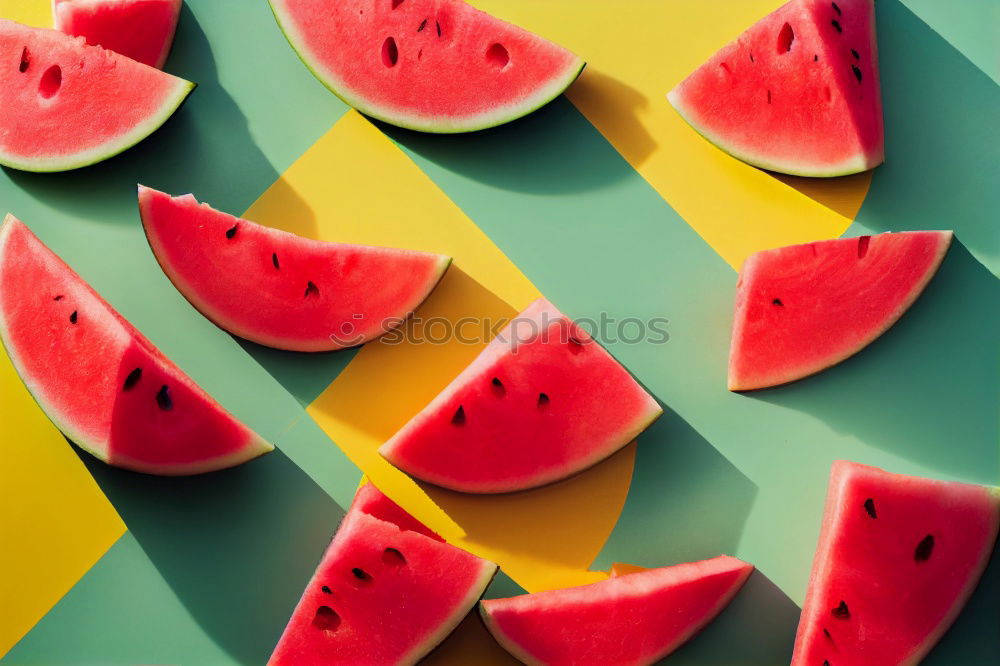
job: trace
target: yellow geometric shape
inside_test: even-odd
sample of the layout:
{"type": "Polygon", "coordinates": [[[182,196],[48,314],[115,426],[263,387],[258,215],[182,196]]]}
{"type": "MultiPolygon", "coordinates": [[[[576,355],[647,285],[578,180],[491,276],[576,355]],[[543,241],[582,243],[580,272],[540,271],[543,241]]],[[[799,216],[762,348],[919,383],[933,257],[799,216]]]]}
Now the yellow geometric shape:
{"type": "Polygon", "coordinates": [[[840,236],[853,220],[868,190],[871,172],[837,179],[812,179],[778,176],[744,164],[710,144],[688,126],[666,100],[665,94],[713,53],[761,17],[782,4],[783,0],[742,0],[738,2],[710,2],[695,0],[632,0],[610,3],[606,0],[547,0],[541,3],[516,0],[472,0],[478,7],[528,28],[577,52],[589,63],[580,79],[566,92],[569,99],[711,247],[736,269],[746,256],[760,249],[840,236]]]}
{"type": "Polygon", "coordinates": [[[51,28],[53,24],[51,9],[51,0],[0,0],[0,17],[10,19],[28,25],[39,27],[51,28]]]}
{"type": "Polygon", "coordinates": [[[607,539],[621,511],[629,485],[636,446],[632,445],[586,473],[547,488],[505,496],[471,496],[419,485],[378,456],[377,447],[422,408],[481,350],[489,336],[473,331],[487,321],[494,326],[520,311],[541,294],[467,216],[395,145],[359,114],[350,112],[304,154],[244,215],[250,219],[316,238],[401,247],[443,253],[454,257],[454,263],[430,298],[416,313],[424,323],[410,322],[408,341],[396,345],[383,341],[366,345],[331,385],[308,408],[310,415],[380,489],[449,541],[496,562],[523,587],[533,590],[579,584],[605,578],[606,574],[586,570],[607,539]],[[465,335],[479,339],[465,344],[453,336],[440,343],[412,341],[415,336],[445,337],[445,327],[454,325],[466,321],[465,335]]]}
{"type": "Polygon", "coordinates": [[[125,531],[125,525],[68,443],[37,406],[17,375],[5,352],[0,348],[0,404],[4,407],[0,423],[0,557],[0,658],[28,632],[125,531]]]}

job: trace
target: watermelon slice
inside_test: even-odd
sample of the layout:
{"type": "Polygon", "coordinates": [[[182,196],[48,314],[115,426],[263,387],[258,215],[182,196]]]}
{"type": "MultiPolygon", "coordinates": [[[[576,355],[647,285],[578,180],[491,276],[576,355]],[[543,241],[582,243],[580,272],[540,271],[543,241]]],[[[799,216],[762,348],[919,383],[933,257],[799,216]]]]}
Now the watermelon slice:
{"type": "Polygon", "coordinates": [[[441,536],[414,518],[398,505],[376,488],[374,484],[368,482],[358,489],[352,504],[352,510],[361,512],[372,516],[380,520],[394,524],[404,531],[411,531],[419,533],[441,542],[445,541],[441,536]]]}
{"type": "Polygon", "coordinates": [[[538,300],[520,314],[424,409],[379,449],[388,461],[410,475],[439,486],[469,493],[501,493],[527,489],[558,481],[598,463],[627,444],[663,412],[657,403],[597,342],[545,300],[538,300]]]}
{"type": "Polygon", "coordinates": [[[704,63],[668,94],[669,101],[696,131],[723,150],[748,163],[774,171],[805,176],[831,177],[872,169],[884,160],[884,138],[873,0],[793,0],[762,19],[704,63]]]}
{"type": "Polygon", "coordinates": [[[135,329],[15,217],[8,215],[0,228],[0,339],[24,383],[51,420],[76,444],[111,465],[153,474],[172,475],[196,474],[233,466],[272,450],[272,446],[231,416],[135,329]]]}
{"type": "Polygon", "coordinates": [[[583,664],[629,666],[652,664],[674,651],[717,616],[728,604],[752,572],[753,566],[727,555],[713,559],[619,575],[593,584],[502,599],[483,600],[480,607],[486,626],[501,646],[525,664],[552,666],[583,664]]]}
{"type": "Polygon", "coordinates": [[[951,231],[893,233],[822,241],[762,251],[749,256],[742,267],[737,287],[729,369],[729,389],[739,391],[763,388],[796,380],[823,370],[855,354],[891,327],[918,297],[940,266],[952,238],[951,231]]]}
{"type": "Polygon", "coordinates": [[[975,587],[990,557],[1000,524],[1000,494],[997,489],[888,473],[879,469],[840,460],[833,465],[823,524],[810,582],[799,625],[792,665],[873,666],[919,663],[951,625],[975,587]]]}
{"type": "Polygon", "coordinates": [[[530,113],[560,95],[577,77],[585,64],[577,55],[536,35],[484,13],[459,0],[343,0],[333,3],[326,0],[270,0],[272,9],[286,37],[310,70],[332,91],[360,112],[398,126],[429,132],[463,132],[495,126],[530,113]]]}
{"type": "Polygon", "coordinates": [[[162,68],[171,48],[183,0],[53,0],[53,15],[55,28],[69,35],[84,37],[89,44],[103,47],[155,68],[162,68]]]}
{"type": "Polygon", "coordinates": [[[268,663],[272,666],[415,664],[454,630],[470,611],[496,573],[496,564],[424,535],[430,530],[405,513],[402,523],[388,522],[365,512],[373,506],[384,508],[389,500],[370,484],[364,486],[342,523],[297,606],[268,663]]]}
{"type": "Polygon", "coordinates": [[[201,312],[220,327],[236,335],[267,346],[296,351],[327,351],[362,344],[400,325],[432,291],[450,264],[450,257],[422,252],[310,240],[219,212],[187,195],[175,197],[140,185],[139,206],[145,233],[160,265],[178,290],[201,312]]]}
{"type": "Polygon", "coordinates": [[[74,38],[53,30],[33,28],[0,18],[0,52],[6,54],[0,62],[0,125],[0,164],[27,171],[61,171],[85,166],[104,160],[136,144],[161,126],[177,109],[193,88],[193,84],[99,47],[85,45],[83,38],[74,38]]]}

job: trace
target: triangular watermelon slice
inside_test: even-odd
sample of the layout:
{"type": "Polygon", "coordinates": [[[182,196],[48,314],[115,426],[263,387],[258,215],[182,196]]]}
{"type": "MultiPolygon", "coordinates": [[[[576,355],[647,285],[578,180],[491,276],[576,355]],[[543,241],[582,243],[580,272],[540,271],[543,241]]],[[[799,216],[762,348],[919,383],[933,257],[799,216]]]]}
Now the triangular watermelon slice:
{"type": "Polygon", "coordinates": [[[89,44],[103,47],[155,68],[162,68],[171,48],[183,0],[53,0],[54,27],[68,35],[84,37],[89,44]]]}
{"type": "Polygon", "coordinates": [[[71,37],[54,30],[33,28],[0,18],[0,52],[7,54],[0,62],[0,164],[27,171],[61,171],[85,166],[108,158],[136,144],[161,126],[177,109],[194,87],[191,82],[172,76],[100,47],[86,45],[83,39],[71,37]]]}
{"type": "Polygon", "coordinates": [[[51,420],[76,444],[111,465],[153,474],[174,475],[203,473],[239,464],[272,450],[272,446],[234,418],[181,371],[15,217],[8,215],[0,228],[0,339],[24,383],[51,420]]]}
{"type": "Polygon", "coordinates": [[[429,530],[407,514],[400,525],[365,513],[373,507],[384,508],[390,501],[369,483],[360,490],[363,496],[355,500],[308,585],[270,659],[269,666],[310,666],[380,664],[414,664],[441,642],[465,618],[496,573],[497,565],[425,535],[429,530]],[[422,528],[413,532],[414,524],[422,528]]]}
{"type": "Polygon", "coordinates": [[[463,132],[495,126],[522,116],[553,100],[575,80],[585,64],[577,55],[536,35],[477,10],[461,0],[289,0],[270,0],[275,16],[286,37],[310,70],[332,91],[360,112],[398,126],[429,132],[463,132]]]}
{"type": "Polygon", "coordinates": [[[763,388],[793,381],[821,371],[857,353],[891,327],[914,302],[936,272],[951,242],[951,231],[901,232],[830,240],[760,251],[748,257],[741,270],[737,287],[729,369],[729,389],[741,391],[763,388]]]}
{"type": "Polygon", "coordinates": [[[746,162],[770,170],[797,175],[827,177],[854,173],[873,168],[884,160],[884,137],[873,0],[792,0],[764,18],[710,58],[669,93],[670,102],[696,131],[726,152],[746,162]]]}
{"type": "Polygon", "coordinates": [[[178,290],[201,312],[220,327],[236,335],[267,346],[296,351],[329,351],[362,344],[399,326],[433,290],[452,261],[448,256],[416,251],[311,240],[217,211],[189,195],[175,197],[140,185],[139,207],[145,233],[159,263],[178,290]]]}
{"type": "Polygon", "coordinates": [[[727,555],[713,559],[619,575],[600,582],[573,588],[547,591],[504,599],[483,600],[480,607],[486,626],[501,646],[526,665],[567,666],[578,664],[637,666],[652,664],[671,653],[717,616],[729,603],[752,572],[753,566],[727,555]]]}
{"type": "Polygon", "coordinates": [[[663,412],[657,403],[606,350],[546,300],[538,300],[511,321],[466,369],[423,410],[381,447],[380,453],[392,464],[416,478],[447,488],[468,493],[498,493],[522,490],[558,481],[598,463],[629,443],[663,412]]]}
{"type": "Polygon", "coordinates": [[[796,640],[792,666],[873,666],[918,664],[951,625],[975,587],[991,555],[1000,522],[1000,494],[997,489],[888,473],[880,469],[840,460],[833,465],[821,534],[796,640]]]}

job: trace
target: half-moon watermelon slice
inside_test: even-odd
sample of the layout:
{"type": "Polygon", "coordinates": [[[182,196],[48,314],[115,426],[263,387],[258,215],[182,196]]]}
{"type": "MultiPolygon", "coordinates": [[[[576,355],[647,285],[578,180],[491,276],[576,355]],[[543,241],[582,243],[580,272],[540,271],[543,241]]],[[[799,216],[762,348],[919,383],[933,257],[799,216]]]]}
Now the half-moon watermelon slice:
{"type": "Polygon", "coordinates": [[[55,28],[69,35],[84,37],[89,44],[103,47],[155,68],[162,68],[171,48],[183,0],[53,0],[53,15],[55,28]]]}
{"type": "Polygon", "coordinates": [[[269,0],[280,27],[299,56],[324,85],[360,112],[398,126],[429,132],[459,132],[477,130],[505,123],[539,108],[561,94],[580,74],[585,63],[572,52],[518,27],[484,13],[459,0],[342,0],[332,3],[327,0],[269,0]]]}
{"type": "Polygon", "coordinates": [[[893,233],[822,241],[767,250],[752,254],[744,263],[738,280],[729,368],[729,389],[737,391],[758,389],[797,380],[827,368],[855,354],[891,327],[918,297],[938,269],[952,239],[950,230],[893,233]]]}
{"type": "Polygon", "coordinates": [[[0,164],[27,171],[60,171],[86,166],[116,155],[139,142],[161,126],[177,109],[194,87],[192,83],[165,73],[103,48],[86,45],[83,39],[71,37],[54,30],[33,28],[0,18],[0,109],[0,164]]]}
{"type": "Polygon", "coordinates": [[[821,534],[798,630],[792,666],[809,666],[827,663],[838,666],[876,666],[919,663],[952,624],[975,587],[990,557],[1000,524],[1000,494],[997,489],[888,473],[876,468],[840,460],[833,465],[821,534]]]}
{"type": "Polygon", "coordinates": [[[452,260],[448,256],[416,251],[311,240],[229,215],[200,203],[191,195],[175,197],[140,185],[139,208],[145,232],[158,262],[178,290],[203,314],[226,331],[264,345],[294,351],[329,351],[362,344],[400,325],[435,288],[452,260]]]}
{"type": "Polygon", "coordinates": [[[395,466],[414,477],[442,487],[469,493],[501,493],[523,490],[555,482],[595,465],[631,441],[663,412],[657,403],[605,349],[546,300],[538,300],[510,322],[467,368],[426,407],[379,449],[381,454],[395,466]]]}
{"type": "Polygon", "coordinates": [[[884,137],[873,0],[793,0],[762,19],[704,63],[670,92],[667,99],[696,131],[723,150],[744,161],[769,170],[798,175],[824,177],[844,175],[873,168],[884,160],[884,137]]]}
{"type": "Polygon", "coordinates": [[[497,571],[495,564],[425,535],[428,529],[406,514],[400,525],[366,513],[368,507],[384,507],[389,500],[369,483],[360,490],[368,496],[355,500],[308,585],[270,659],[269,666],[398,665],[415,664],[453,631],[477,602],[497,571]],[[422,528],[414,531],[414,523],[422,528]]]}
{"type": "Polygon", "coordinates": [[[233,466],[270,451],[274,448],[233,417],[179,369],[18,220],[9,214],[0,227],[0,338],[22,380],[46,414],[70,440],[108,464],[153,474],[180,475],[203,473],[233,466]]]}
{"type": "Polygon", "coordinates": [[[484,600],[480,607],[486,626],[502,647],[526,664],[544,666],[598,665],[641,666],[655,663],[675,650],[716,617],[729,603],[752,572],[753,566],[727,555],[713,559],[619,575],[603,581],[573,588],[546,591],[509,598],[484,600]]]}

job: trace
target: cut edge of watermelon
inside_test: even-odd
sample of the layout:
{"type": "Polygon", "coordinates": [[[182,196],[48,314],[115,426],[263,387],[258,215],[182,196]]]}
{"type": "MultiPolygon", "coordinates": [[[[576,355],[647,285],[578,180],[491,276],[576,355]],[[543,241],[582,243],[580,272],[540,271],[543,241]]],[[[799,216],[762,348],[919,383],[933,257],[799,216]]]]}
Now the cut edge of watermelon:
{"type": "Polygon", "coordinates": [[[450,119],[398,112],[387,112],[376,105],[370,104],[360,96],[352,93],[348,87],[335,79],[331,72],[328,78],[313,66],[310,55],[299,46],[305,41],[293,26],[293,22],[280,7],[281,0],[267,0],[278,26],[296,54],[309,71],[332,93],[348,105],[364,115],[389,124],[420,132],[444,134],[470,132],[492,128],[512,121],[534,112],[552,101],[565,91],[581,74],[586,65],[584,60],[574,54],[575,58],[562,77],[554,77],[548,85],[541,88],[532,96],[518,103],[499,108],[489,112],[463,118],[450,119]]]}
{"type": "MultiPolygon", "coordinates": [[[[174,196],[141,184],[137,185],[139,214],[145,237],[158,265],[176,289],[197,310],[212,323],[225,332],[258,344],[281,350],[309,353],[337,351],[350,347],[335,343],[333,338],[328,338],[329,342],[315,346],[291,343],[286,339],[251,333],[244,325],[232,321],[220,313],[199,294],[199,289],[189,282],[180,271],[167,259],[160,240],[159,227],[153,222],[149,213],[149,198],[159,195],[169,196],[172,201],[189,197],[200,206],[231,218],[236,222],[255,227],[261,227],[276,235],[306,238],[284,230],[226,213],[198,200],[193,194],[174,196]]],[[[365,338],[353,346],[358,346],[375,340],[401,327],[430,296],[440,283],[453,262],[452,256],[429,252],[423,254],[437,256],[436,272],[433,278],[427,281],[426,288],[401,315],[391,319],[392,325],[387,328],[383,326],[380,333],[365,338]]],[[[360,244],[336,242],[343,246],[359,246],[360,244]]],[[[331,243],[335,242],[306,239],[316,242],[331,243]]]]}
{"type": "MultiPolygon", "coordinates": [[[[967,586],[933,632],[929,633],[926,640],[914,652],[906,663],[915,666],[926,656],[953,624],[974,592],[992,556],[993,548],[985,549],[967,586]]],[[[896,476],[907,476],[886,471],[881,468],[845,460],[836,460],[831,464],[830,480],[823,512],[822,525],[832,525],[838,522],[835,516],[842,507],[837,501],[840,486],[848,482],[854,474],[863,473],[896,476]]],[[[831,544],[834,536],[831,530],[822,530],[816,548],[816,555],[811,568],[807,590],[812,589],[814,582],[820,578],[822,573],[829,570],[828,558],[834,553],[831,544]]],[[[981,486],[992,498],[996,507],[993,524],[993,536],[989,543],[995,544],[1000,528],[1000,487],[981,486]]],[[[803,622],[808,616],[810,598],[808,594],[801,612],[801,617],[795,641],[795,648],[800,645],[803,622]]]]}
{"type": "MultiPolygon", "coordinates": [[[[175,88],[159,108],[157,112],[125,134],[114,138],[98,146],[74,154],[55,157],[29,158],[13,155],[0,150],[0,164],[17,170],[40,173],[67,171],[92,165],[111,158],[138,144],[164,125],[169,118],[176,112],[198,84],[167,74],[176,80],[175,88]]],[[[102,48],[92,46],[88,48],[102,48]]]]}
{"type": "MultiPolygon", "coordinates": [[[[666,567],[631,571],[612,576],[603,581],[565,589],[582,591],[591,586],[609,582],[621,577],[636,578],[657,576],[665,568],[686,573],[690,570],[690,579],[732,571],[742,572],[732,586],[704,616],[704,621],[693,625],[666,648],[664,652],[657,657],[657,661],[670,654],[702,630],[728,606],[742,588],[755,569],[754,565],[734,557],[726,555],[721,555],[711,559],[684,563],[666,567]],[[710,572],[702,571],[710,566],[715,570],[710,572]]],[[[505,599],[487,600],[479,602],[479,613],[488,631],[503,648],[516,658],[529,666],[547,666],[543,663],[525,651],[504,632],[492,618],[490,608],[494,602],[508,601],[519,597],[505,599]]],[[[534,594],[520,595],[520,597],[530,597],[534,594]]],[[[559,593],[564,590],[552,590],[559,593]]]]}
{"type": "Polygon", "coordinates": [[[870,155],[861,153],[854,157],[835,164],[813,167],[807,164],[776,163],[763,156],[729,146],[723,138],[709,130],[695,120],[695,115],[688,107],[683,98],[679,84],[665,96],[682,118],[695,132],[720,150],[745,163],[772,172],[805,177],[832,178],[859,173],[870,170],[884,162],[884,153],[880,152],[870,155]]]}
{"type": "MultiPolygon", "coordinates": [[[[844,361],[860,352],[890,329],[916,301],[936,274],[947,253],[954,236],[953,230],[938,230],[920,233],[934,233],[940,236],[941,242],[934,260],[920,282],[916,283],[913,289],[894,315],[886,319],[883,327],[872,331],[870,337],[853,349],[831,358],[816,366],[794,376],[773,378],[767,381],[753,381],[739,376],[734,369],[737,365],[731,351],[727,383],[728,390],[735,392],[743,392],[769,388],[801,380],[819,373],[844,361]]],[[[763,254],[796,246],[792,245],[760,251],[747,258],[740,272],[741,276],[747,265],[763,254]]],[[[741,338],[742,318],[735,318],[731,341],[737,341],[741,338]]],[[[796,245],[808,245],[812,243],[804,243],[796,245]]]]}
{"type": "MultiPolygon", "coordinates": [[[[30,377],[26,377],[16,349],[9,340],[7,322],[2,308],[0,308],[0,341],[20,379],[39,408],[69,441],[102,462],[137,472],[165,476],[184,476],[200,474],[226,469],[273,451],[275,447],[250,428],[246,428],[251,436],[242,448],[227,455],[193,463],[172,466],[152,465],[117,455],[112,463],[108,450],[109,442],[95,440],[80,433],[60,411],[38,399],[41,390],[30,377]]],[[[0,225],[0,257],[4,252],[6,244],[11,234],[21,227],[33,234],[28,227],[11,213],[7,213],[0,225]]],[[[179,371],[181,380],[188,382],[203,392],[183,371],[179,371]]],[[[106,302],[91,285],[80,279],[102,302],[106,302]]],[[[108,304],[110,312],[125,323],[124,318],[108,304]]],[[[141,332],[136,330],[136,335],[148,344],[141,332]]],[[[57,259],[72,271],[70,267],[56,254],[57,259]]]]}

